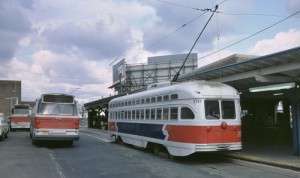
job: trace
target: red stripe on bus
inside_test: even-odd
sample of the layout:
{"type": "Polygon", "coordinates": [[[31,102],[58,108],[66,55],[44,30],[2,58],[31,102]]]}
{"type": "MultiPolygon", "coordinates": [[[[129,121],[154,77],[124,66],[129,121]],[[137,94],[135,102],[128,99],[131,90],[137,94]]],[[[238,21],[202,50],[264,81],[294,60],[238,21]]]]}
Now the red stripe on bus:
{"type": "Polygon", "coordinates": [[[70,118],[52,117],[44,117],[42,118],[35,118],[34,121],[34,127],[38,129],[42,128],[59,129],[79,129],[79,118],[70,118]]]}
{"type": "Polygon", "coordinates": [[[167,124],[166,129],[169,135],[168,140],[170,141],[188,143],[204,144],[215,143],[225,143],[240,142],[241,140],[241,127],[238,125],[229,125],[225,128],[221,126],[188,126],[172,125],[168,125],[167,124]]]}
{"type": "Polygon", "coordinates": [[[30,118],[29,117],[21,116],[12,116],[14,117],[10,117],[10,121],[13,123],[24,122],[30,122],[30,118]]]}

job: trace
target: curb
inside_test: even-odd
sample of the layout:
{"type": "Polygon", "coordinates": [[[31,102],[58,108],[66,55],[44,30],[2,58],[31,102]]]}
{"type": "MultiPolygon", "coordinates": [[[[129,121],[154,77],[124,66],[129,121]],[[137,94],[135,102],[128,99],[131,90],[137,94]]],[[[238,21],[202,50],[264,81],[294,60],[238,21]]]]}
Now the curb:
{"type": "Polygon", "coordinates": [[[300,171],[300,165],[298,166],[293,165],[293,164],[278,162],[273,161],[265,160],[252,156],[248,156],[234,155],[228,155],[226,156],[234,159],[235,159],[247,161],[258,163],[259,163],[272,166],[288,169],[294,170],[296,171],[300,171]]]}

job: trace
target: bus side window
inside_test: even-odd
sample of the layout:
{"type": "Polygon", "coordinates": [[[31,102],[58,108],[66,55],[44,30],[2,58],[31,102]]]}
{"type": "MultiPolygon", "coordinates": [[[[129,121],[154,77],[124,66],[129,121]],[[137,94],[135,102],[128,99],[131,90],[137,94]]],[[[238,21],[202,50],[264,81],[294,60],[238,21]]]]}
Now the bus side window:
{"type": "Polygon", "coordinates": [[[194,113],[193,112],[190,108],[186,107],[181,107],[181,119],[194,119],[195,117],[194,113]]]}

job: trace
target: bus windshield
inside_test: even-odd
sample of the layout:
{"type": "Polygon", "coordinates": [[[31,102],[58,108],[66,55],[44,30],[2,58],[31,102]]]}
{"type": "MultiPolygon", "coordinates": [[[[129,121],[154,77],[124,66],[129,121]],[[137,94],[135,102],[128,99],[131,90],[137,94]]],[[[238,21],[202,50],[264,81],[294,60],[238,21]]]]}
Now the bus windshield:
{"type": "Polygon", "coordinates": [[[16,108],[13,110],[13,114],[20,115],[29,114],[29,110],[24,108],[16,108]]]}
{"type": "Polygon", "coordinates": [[[77,111],[76,106],[75,104],[69,104],[51,103],[40,103],[39,105],[38,112],[39,114],[50,115],[73,115],[71,116],[77,115],[77,111]]]}

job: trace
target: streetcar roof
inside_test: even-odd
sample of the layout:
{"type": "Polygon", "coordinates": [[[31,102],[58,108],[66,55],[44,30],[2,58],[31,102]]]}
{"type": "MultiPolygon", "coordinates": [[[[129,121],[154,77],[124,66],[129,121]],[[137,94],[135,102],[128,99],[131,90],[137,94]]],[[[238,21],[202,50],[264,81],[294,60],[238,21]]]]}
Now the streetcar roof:
{"type": "Polygon", "coordinates": [[[170,94],[178,94],[182,96],[184,98],[193,98],[214,97],[223,97],[221,96],[227,97],[225,96],[233,97],[235,98],[239,96],[237,90],[230,86],[219,82],[203,81],[188,81],[186,82],[174,83],[167,86],[165,85],[161,87],[155,88],[151,88],[147,90],[140,92],[119,97],[112,100],[110,101],[113,102],[120,101],[128,99],[128,100],[132,99],[136,99],[142,97],[149,97],[170,94]]]}

